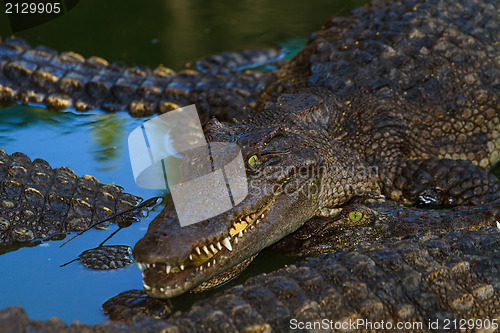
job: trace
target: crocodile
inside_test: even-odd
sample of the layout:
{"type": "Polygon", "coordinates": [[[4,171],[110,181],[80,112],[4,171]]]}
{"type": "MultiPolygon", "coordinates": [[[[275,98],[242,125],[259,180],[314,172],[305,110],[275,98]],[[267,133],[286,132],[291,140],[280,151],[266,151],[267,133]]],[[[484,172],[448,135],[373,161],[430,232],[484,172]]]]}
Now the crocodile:
{"type": "MultiPolygon", "coordinates": [[[[150,223],[147,233],[134,247],[133,255],[143,272],[143,285],[149,296],[159,298],[172,298],[195,288],[199,290],[223,282],[247,265],[258,252],[296,230],[319,212],[333,210],[356,196],[363,196],[370,192],[381,193],[392,200],[408,204],[444,205],[448,206],[478,204],[495,200],[500,194],[498,180],[487,171],[500,159],[500,46],[498,41],[500,16],[497,3],[474,1],[457,4],[451,1],[415,0],[411,1],[376,1],[344,17],[329,20],[320,31],[312,35],[306,46],[286,64],[274,73],[259,95],[253,116],[233,124],[211,119],[204,129],[208,142],[233,142],[240,147],[245,161],[250,194],[237,206],[223,214],[196,224],[180,228],[171,207],[167,207],[150,223]]],[[[189,174],[196,167],[186,164],[181,167],[189,174]]]]}
{"type": "MultiPolygon", "coordinates": [[[[64,167],[54,169],[45,161],[41,159],[32,160],[23,153],[13,153],[9,155],[0,147],[0,192],[1,196],[0,223],[0,245],[21,242],[27,242],[37,239],[45,239],[73,231],[80,231],[92,226],[95,222],[105,220],[117,213],[126,211],[139,205],[141,198],[124,192],[116,185],[101,184],[95,177],[87,175],[79,178],[70,168],[64,167]]],[[[141,217],[140,211],[131,211],[114,218],[113,222],[120,223],[141,217]]],[[[104,222],[95,228],[105,228],[109,223],[104,222]]]]}
{"type": "Polygon", "coordinates": [[[453,322],[465,322],[472,318],[481,320],[481,324],[466,327],[471,331],[494,332],[498,327],[500,303],[500,232],[496,226],[478,229],[415,235],[401,239],[391,239],[361,244],[354,249],[348,248],[306,260],[271,273],[258,275],[239,285],[206,299],[196,302],[188,312],[179,312],[167,319],[158,319],[136,314],[134,305],[147,303],[152,305],[149,315],[162,317],[166,300],[145,299],[142,291],[132,291],[123,294],[121,298],[129,301],[126,306],[128,323],[110,321],[92,326],[75,322],[69,326],[56,317],[45,322],[30,320],[21,307],[13,307],[0,311],[0,326],[8,332],[209,332],[261,332],[321,329],[325,331],[337,331],[343,327],[348,331],[371,332],[375,322],[385,325],[378,330],[385,332],[400,331],[417,332],[429,332],[448,327],[448,331],[455,331],[453,322]]]}
{"type": "MultiPolygon", "coordinates": [[[[231,124],[211,120],[205,130],[209,141],[235,141],[241,146],[246,157],[252,186],[264,190],[250,195],[240,207],[225,215],[179,233],[177,241],[164,232],[176,227],[160,225],[166,213],[160,214],[151,225],[145,238],[136,245],[134,255],[146,265],[146,287],[150,295],[163,298],[182,293],[211,278],[229,267],[245,262],[262,249],[295,230],[324,208],[333,209],[354,197],[372,191],[383,193],[395,201],[449,204],[478,204],[498,198],[498,183],[485,169],[497,163],[499,154],[498,121],[498,11],[495,3],[478,1],[461,4],[423,0],[404,2],[375,2],[345,18],[335,18],[329,21],[294,59],[267,79],[255,105],[251,103],[245,108],[256,110],[256,115],[242,122],[231,124]],[[190,254],[198,268],[197,281],[191,278],[192,265],[182,267],[190,254]],[[290,174],[276,172],[280,165],[290,174]],[[176,278],[184,284],[175,286],[176,278]],[[200,247],[207,254],[198,254],[200,247]],[[192,244],[180,243],[179,238],[192,244]],[[285,196],[280,190],[288,190],[285,196]]],[[[90,89],[61,95],[57,92],[40,92],[41,87],[21,86],[37,69],[22,73],[15,85],[2,77],[2,92],[8,102],[14,97],[25,102],[42,103],[55,108],[72,106],[82,110],[97,106],[86,99],[90,89]]],[[[134,85],[134,93],[127,97],[128,106],[139,106],[137,115],[150,114],[161,104],[141,104],[144,97],[136,94],[134,85]]],[[[120,90],[99,107],[114,110],[124,105],[115,101],[120,90]]],[[[97,96],[99,101],[106,100],[116,76],[106,82],[104,96],[97,96]]],[[[10,69],[22,69],[25,63],[18,63],[10,69]]],[[[104,63],[102,67],[108,69],[114,66],[104,63]]],[[[132,75],[125,69],[125,77],[132,75]]],[[[97,74],[94,81],[100,83],[97,74]]]]}
{"type": "Polygon", "coordinates": [[[126,109],[132,117],[145,117],[156,113],[161,114],[189,104],[196,104],[203,124],[213,117],[230,122],[233,118],[243,119],[251,113],[255,106],[258,95],[270,77],[269,73],[242,69],[281,61],[285,51],[276,49],[267,49],[226,53],[201,59],[195,65],[200,71],[187,68],[177,73],[171,69],[161,66],[153,70],[142,66],[128,67],[120,62],[109,63],[105,60],[96,56],[86,59],[75,52],[59,52],[44,46],[33,47],[22,39],[10,37],[0,41],[0,104],[9,105],[15,102],[32,105],[45,105],[48,109],[59,110],[72,109],[79,112],[97,109],[109,112],[126,109]]]}
{"type": "MultiPolygon", "coordinates": [[[[431,237],[437,233],[451,232],[459,230],[476,230],[486,226],[497,226],[500,230],[500,199],[476,206],[434,210],[407,207],[399,205],[378,195],[373,195],[366,198],[357,198],[338,209],[335,216],[324,217],[320,216],[313,218],[296,231],[282,239],[266,250],[266,257],[272,257],[277,252],[282,252],[289,256],[291,261],[295,261],[301,257],[319,256],[327,253],[343,251],[355,251],[357,246],[385,242],[390,239],[396,239],[400,240],[417,234],[431,237]]],[[[133,290],[120,293],[103,304],[104,310],[111,320],[128,321],[135,315],[144,315],[164,319],[169,318],[178,306],[178,303],[184,304],[186,300],[182,298],[161,300],[148,297],[145,291],[133,290]]]]}

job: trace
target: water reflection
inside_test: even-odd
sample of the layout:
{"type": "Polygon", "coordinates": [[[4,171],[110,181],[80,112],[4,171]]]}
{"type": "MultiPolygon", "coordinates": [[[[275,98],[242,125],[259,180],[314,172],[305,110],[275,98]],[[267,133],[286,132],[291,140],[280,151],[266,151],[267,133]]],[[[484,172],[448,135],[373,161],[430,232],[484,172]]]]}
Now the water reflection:
{"type": "MultiPolygon", "coordinates": [[[[298,37],[307,38],[312,32],[317,31],[326,20],[333,15],[346,14],[349,10],[369,2],[365,0],[314,0],[310,1],[294,0],[290,1],[276,0],[245,0],[241,1],[223,0],[212,1],[200,0],[164,0],[138,1],[131,0],[111,1],[87,0],[79,2],[77,6],[68,13],[37,28],[29,29],[18,34],[32,43],[43,44],[59,50],[69,50],[77,52],[87,57],[96,55],[111,61],[123,61],[130,65],[146,65],[155,67],[161,64],[176,70],[183,68],[184,64],[204,56],[227,51],[263,47],[272,47],[298,37]]],[[[5,36],[11,33],[7,23],[0,20],[0,34],[5,36]]]]}

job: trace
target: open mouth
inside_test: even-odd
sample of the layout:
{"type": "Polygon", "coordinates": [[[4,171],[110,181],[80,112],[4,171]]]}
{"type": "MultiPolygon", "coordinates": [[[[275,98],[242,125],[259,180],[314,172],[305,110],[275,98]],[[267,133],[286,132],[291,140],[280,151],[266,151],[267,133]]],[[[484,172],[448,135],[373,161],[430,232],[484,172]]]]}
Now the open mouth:
{"type": "Polygon", "coordinates": [[[259,209],[254,212],[235,219],[232,223],[226,234],[219,239],[192,247],[192,249],[188,256],[184,260],[173,263],[157,263],[137,262],[139,269],[144,269],[143,276],[143,282],[144,288],[150,296],[161,298],[170,298],[181,294],[195,287],[199,284],[218,274],[221,267],[224,272],[230,267],[226,264],[231,257],[238,257],[245,258],[237,249],[243,245],[250,234],[254,233],[265,218],[268,210],[276,198],[273,196],[269,202],[259,209]]]}

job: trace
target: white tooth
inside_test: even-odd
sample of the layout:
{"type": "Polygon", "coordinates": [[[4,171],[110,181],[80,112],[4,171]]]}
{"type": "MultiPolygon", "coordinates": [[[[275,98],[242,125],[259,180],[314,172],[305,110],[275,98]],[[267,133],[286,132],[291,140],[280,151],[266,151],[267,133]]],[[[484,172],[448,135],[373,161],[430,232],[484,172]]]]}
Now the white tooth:
{"type": "Polygon", "coordinates": [[[199,247],[196,247],[195,249],[198,255],[201,255],[201,251],[200,251],[199,247]]]}
{"type": "Polygon", "coordinates": [[[222,250],[222,247],[220,242],[217,242],[217,248],[220,250],[222,250]]]}
{"type": "Polygon", "coordinates": [[[253,220],[249,217],[251,216],[248,216],[244,219],[249,223],[253,222],[251,221],[253,220]]]}
{"type": "Polygon", "coordinates": [[[264,214],[263,215],[262,213],[261,218],[264,218],[264,214]]]}
{"type": "Polygon", "coordinates": [[[500,229],[500,222],[498,221],[496,221],[497,228],[500,229]]]}
{"type": "Polygon", "coordinates": [[[153,264],[155,263],[151,264],[151,267],[155,268],[155,264],[153,264]]]}
{"type": "Polygon", "coordinates": [[[150,267],[151,266],[147,263],[144,263],[144,266],[149,269],[150,267]]]}
{"type": "Polygon", "coordinates": [[[203,246],[203,249],[208,256],[209,254],[209,252],[207,246],[203,246]]]}
{"type": "Polygon", "coordinates": [[[212,243],[210,246],[210,248],[214,254],[218,252],[217,251],[212,243]]]}
{"type": "Polygon", "coordinates": [[[213,261],[213,265],[215,266],[216,262],[215,258],[213,261]]]}
{"type": "Polygon", "coordinates": [[[193,257],[191,253],[189,256],[190,261],[191,260],[193,260],[193,257]]]}
{"type": "Polygon", "coordinates": [[[211,263],[209,261],[207,264],[207,267],[210,267],[211,265],[211,263]]]}
{"type": "Polygon", "coordinates": [[[201,272],[203,270],[203,266],[200,266],[199,269],[201,272]]]}
{"type": "Polygon", "coordinates": [[[143,271],[142,274],[143,279],[145,279],[145,273],[143,271]]]}
{"type": "Polygon", "coordinates": [[[149,290],[151,290],[151,287],[148,285],[144,284],[143,287],[144,285],[144,289],[149,290]]]}
{"type": "Polygon", "coordinates": [[[238,244],[238,237],[235,237],[234,239],[234,243],[237,244],[238,244]]]}
{"type": "Polygon", "coordinates": [[[253,224],[251,227],[250,225],[250,230],[254,229],[255,227],[253,224]]]}
{"type": "Polygon", "coordinates": [[[256,224],[257,224],[261,221],[260,220],[261,219],[256,220],[256,224]]]}
{"type": "Polygon", "coordinates": [[[183,271],[185,267],[183,264],[181,265],[180,266],[181,271],[183,271]]]}
{"type": "Polygon", "coordinates": [[[139,262],[137,262],[138,269],[139,268],[142,272],[143,268],[143,265],[139,262]]]}
{"type": "Polygon", "coordinates": [[[171,265],[167,265],[166,268],[166,273],[169,274],[172,268],[172,266],[171,265]]]}
{"type": "Polygon", "coordinates": [[[239,233],[239,237],[243,237],[243,230],[240,230],[239,233]]]}
{"type": "Polygon", "coordinates": [[[223,245],[230,251],[232,251],[232,247],[229,240],[229,237],[226,237],[222,242],[223,245]]]}
{"type": "Polygon", "coordinates": [[[161,293],[162,292],[165,292],[165,289],[164,288],[160,288],[161,293]]]}

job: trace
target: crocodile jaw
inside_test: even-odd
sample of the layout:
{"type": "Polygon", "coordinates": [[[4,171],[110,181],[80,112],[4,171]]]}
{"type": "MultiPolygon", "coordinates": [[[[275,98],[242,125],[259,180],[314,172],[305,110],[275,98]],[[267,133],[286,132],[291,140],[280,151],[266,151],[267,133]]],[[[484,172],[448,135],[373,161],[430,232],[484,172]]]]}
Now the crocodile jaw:
{"type": "MultiPolygon", "coordinates": [[[[185,233],[176,239],[189,236],[189,226],[172,230],[163,231],[155,230],[137,243],[134,249],[134,256],[139,264],[139,269],[144,267],[143,278],[144,288],[150,297],[161,298],[169,298],[177,296],[196,287],[202,283],[227,271],[231,268],[254,256],[259,252],[298,228],[317,211],[317,198],[306,195],[302,189],[314,182],[313,178],[304,179],[301,187],[293,193],[280,194],[274,193],[261,199],[259,204],[248,209],[244,208],[248,203],[247,199],[234,209],[241,213],[229,212],[218,217],[201,223],[199,228],[203,228],[203,223],[207,226],[218,226],[220,229],[202,240],[193,241],[189,244],[179,244],[176,248],[179,252],[169,256],[158,252],[154,253],[147,249],[157,249],[166,244],[175,242],[171,233],[185,233]]],[[[224,280],[231,278],[226,276],[224,280]]]]}

